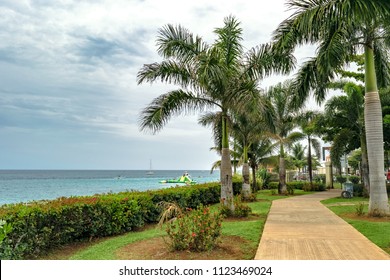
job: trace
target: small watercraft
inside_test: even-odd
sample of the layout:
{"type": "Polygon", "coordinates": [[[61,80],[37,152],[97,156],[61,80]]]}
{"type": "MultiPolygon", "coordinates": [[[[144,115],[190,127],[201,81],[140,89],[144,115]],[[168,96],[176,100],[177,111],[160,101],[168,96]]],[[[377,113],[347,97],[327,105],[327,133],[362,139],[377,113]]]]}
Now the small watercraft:
{"type": "Polygon", "coordinates": [[[178,179],[169,179],[160,181],[159,183],[174,183],[185,184],[190,185],[198,183],[192,179],[188,173],[186,172],[178,179]]]}

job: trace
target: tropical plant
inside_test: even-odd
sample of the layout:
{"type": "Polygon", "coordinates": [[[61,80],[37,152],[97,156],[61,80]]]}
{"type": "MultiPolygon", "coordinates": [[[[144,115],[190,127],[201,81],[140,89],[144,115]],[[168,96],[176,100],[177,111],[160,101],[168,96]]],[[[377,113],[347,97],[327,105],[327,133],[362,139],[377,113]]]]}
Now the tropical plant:
{"type": "MultiPolygon", "coordinates": [[[[275,146],[267,136],[263,134],[263,137],[252,143],[249,149],[248,154],[249,160],[249,164],[252,170],[252,188],[254,191],[257,190],[257,170],[260,166],[264,168],[269,165],[273,164],[272,159],[270,157],[275,148],[275,146]]],[[[265,170],[266,173],[266,168],[265,170]]]]}
{"type": "MultiPolygon", "coordinates": [[[[264,135],[266,127],[265,121],[263,116],[268,116],[269,110],[263,106],[259,107],[253,105],[256,104],[267,104],[267,100],[263,100],[256,103],[249,103],[242,109],[245,109],[232,114],[232,135],[237,142],[241,144],[242,149],[241,153],[243,182],[242,191],[243,200],[247,200],[251,195],[250,178],[249,161],[249,153],[250,147],[261,139],[264,135]]],[[[264,98],[260,95],[258,95],[259,100],[264,98]]]]}
{"type": "Polygon", "coordinates": [[[221,119],[221,186],[221,198],[226,204],[230,202],[230,207],[234,209],[232,185],[232,169],[230,160],[228,122],[230,110],[253,100],[253,94],[256,90],[258,80],[275,71],[279,71],[285,73],[290,70],[294,62],[291,56],[284,56],[272,55],[272,45],[262,45],[245,53],[242,44],[242,30],[238,21],[234,17],[230,16],[224,19],[224,26],[213,31],[218,36],[213,44],[209,45],[203,41],[201,37],[195,36],[182,26],[176,26],[168,25],[160,29],[157,42],[158,52],[163,58],[163,62],[144,65],[137,75],[138,83],[151,82],[158,80],[177,85],[180,89],[175,89],[156,98],[141,112],[140,125],[141,129],[156,132],[160,130],[172,116],[193,112],[204,112],[208,109],[218,109],[221,119]]]}
{"type": "Polygon", "coordinates": [[[327,91],[327,85],[335,78],[337,71],[344,68],[360,51],[364,51],[365,65],[365,122],[368,158],[370,169],[370,191],[369,214],[385,215],[390,213],[390,209],[387,196],[385,183],[383,179],[384,163],[383,134],[381,105],[377,87],[386,87],[390,81],[390,67],[388,58],[390,43],[390,0],[287,0],[288,9],[294,10],[291,16],[282,22],[275,31],[273,36],[274,46],[280,53],[288,54],[293,52],[296,46],[306,44],[318,44],[316,55],[304,63],[296,75],[295,84],[295,100],[297,104],[302,104],[312,91],[318,102],[324,101],[327,91]]]}
{"type": "Polygon", "coordinates": [[[367,191],[369,191],[370,186],[369,179],[369,170],[367,154],[366,134],[364,124],[364,88],[360,85],[350,82],[340,82],[331,87],[342,89],[345,95],[334,97],[327,101],[325,108],[326,108],[326,115],[331,122],[339,124],[335,131],[337,131],[332,140],[334,149],[331,150],[331,158],[340,158],[343,154],[347,154],[360,147],[361,149],[361,164],[360,168],[362,172],[362,181],[367,191]]]}
{"type": "Polygon", "coordinates": [[[315,130],[316,126],[316,121],[319,116],[319,113],[312,111],[306,111],[301,113],[298,117],[298,122],[301,129],[303,133],[306,137],[308,142],[307,149],[308,147],[307,160],[309,179],[311,185],[313,181],[312,149],[315,151],[317,158],[320,158],[320,151],[321,147],[320,140],[314,137],[317,134],[315,130]]]}
{"type": "Polygon", "coordinates": [[[292,145],[291,150],[292,155],[291,155],[293,163],[298,170],[298,173],[301,173],[301,171],[306,164],[307,162],[305,158],[305,153],[306,147],[302,147],[304,146],[300,143],[297,143],[292,145]]]}
{"type": "Polygon", "coordinates": [[[272,119],[271,120],[272,127],[269,136],[275,140],[279,147],[279,186],[278,190],[279,194],[285,193],[287,192],[286,183],[286,167],[285,163],[286,151],[285,153],[286,148],[290,146],[296,141],[300,140],[305,136],[301,133],[292,131],[297,126],[296,120],[297,112],[292,103],[293,94],[290,80],[284,83],[280,83],[270,88],[267,92],[267,97],[269,100],[272,119]]]}

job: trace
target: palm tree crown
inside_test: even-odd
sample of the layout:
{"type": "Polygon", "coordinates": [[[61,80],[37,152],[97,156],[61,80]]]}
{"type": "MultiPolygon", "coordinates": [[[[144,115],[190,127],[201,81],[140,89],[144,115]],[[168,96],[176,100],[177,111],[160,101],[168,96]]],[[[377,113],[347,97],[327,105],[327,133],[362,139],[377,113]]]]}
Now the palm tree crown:
{"type": "Polygon", "coordinates": [[[232,196],[232,174],[229,150],[228,123],[229,112],[243,104],[254,100],[253,95],[257,90],[257,81],[273,71],[288,72],[294,64],[292,56],[271,56],[271,45],[262,45],[245,53],[242,44],[242,30],[238,21],[234,17],[230,16],[224,19],[224,27],[214,29],[217,38],[212,45],[208,45],[199,37],[194,35],[181,26],[168,25],[160,29],[157,42],[158,52],[163,58],[162,62],[143,65],[137,76],[138,83],[160,81],[177,85],[180,88],[161,95],[155,99],[141,112],[140,123],[141,129],[156,132],[160,130],[172,116],[192,112],[203,112],[210,110],[218,109],[221,121],[221,145],[222,149],[221,170],[221,199],[226,202],[230,200],[230,206],[233,207],[232,196]]]}

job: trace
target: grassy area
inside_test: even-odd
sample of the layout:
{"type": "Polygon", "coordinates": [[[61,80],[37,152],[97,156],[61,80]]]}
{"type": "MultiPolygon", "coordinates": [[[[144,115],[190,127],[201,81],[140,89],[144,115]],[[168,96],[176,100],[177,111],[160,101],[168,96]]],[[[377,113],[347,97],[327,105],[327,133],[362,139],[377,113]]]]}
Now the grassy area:
{"type": "Polygon", "coordinates": [[[367,238],[387,252],[390,253],[390,217],[384,217],[380,218],[376,217],[370,217],[367,215],[368,209],[368,198],[356,197],[349,199],[338,197],[322,201],[323,204],[354,227],[360,232],[367,237],[367,238]]]}
{"type": "MultiPolygon", "coordinates": [[[[207,256],[215,259],[222,258],[229,259],[234,256],[229,256],[229,254],[236,254],[240,252],[241,259],[253,259],[257,249],[263,227],[270,207],[273,200],[278,199],[285,198],[285,196],[272,195],[272,191],[265,190],[258,193],[256,202],[248,203],[252,210],[252,214],[248,218],[232,219],[225,219],[222,225],[222,243],[231,243],[229,248],[224,248],[216,255],[207,256]]],[[[141,250],[147,251],[146,246],[150,246],[152,240],[157,240],[166,235],[165,232],[156,226],[148,226],[145,230],[137,232],[130,232],[120,236],[112,237],[90,243],[86,242],[74,245],[74,244],[53,252],[43,257],[43,259],[60,259],[83,260],[111,260],[123,258],[128,258],[131,254],[131,247],[140,246],[143,241],[144,245],[141,250]]],[[[153,246],[164,247],[164,243],[154,243],[153,246]]],[[[212,210],[217,211],[219,204],[211,206],[212,210]]],[[[190,257],[203,259],[204,255],[198,255],[190,257]]],[[[295,195],[305,194],[305,192],[298,190],[295,195]]],[[[182,254],[176,258],[188,258],[182,254]]],[[[157,250],[169,250],[162,248],[154,248],[157,250]]]]}

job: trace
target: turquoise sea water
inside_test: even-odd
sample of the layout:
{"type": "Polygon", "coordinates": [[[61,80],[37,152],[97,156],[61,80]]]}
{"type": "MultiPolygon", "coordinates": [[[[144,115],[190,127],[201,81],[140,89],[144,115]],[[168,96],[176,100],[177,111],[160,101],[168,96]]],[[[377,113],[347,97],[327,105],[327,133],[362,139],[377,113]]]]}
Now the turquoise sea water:
{"type": "MultiPolygon", "coordinates": [[[[35,200],[54,199],[60,197],[65,197],[87,195],[112,192],[114,193],[131,190],[143,191],[171,187],[177,184],[160,184],[158,181],[175,178],[179,178],[186,170],[154,170],[152,175],[148,175],[147,171],[143,170],[0,170],[0,205],[12,203],[27,202],[35,200]]],[[[211,175],[209,170],[187,170],[193,179],[199,183],[219,181],[219,171],[214,172],[211,175]]]]}

